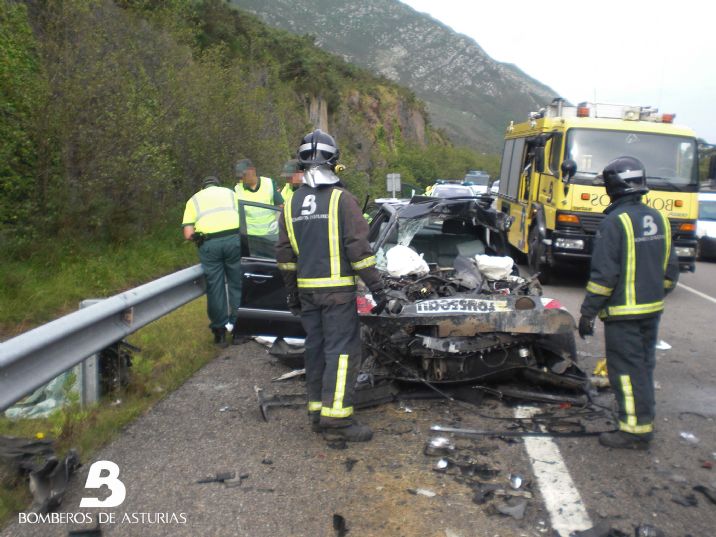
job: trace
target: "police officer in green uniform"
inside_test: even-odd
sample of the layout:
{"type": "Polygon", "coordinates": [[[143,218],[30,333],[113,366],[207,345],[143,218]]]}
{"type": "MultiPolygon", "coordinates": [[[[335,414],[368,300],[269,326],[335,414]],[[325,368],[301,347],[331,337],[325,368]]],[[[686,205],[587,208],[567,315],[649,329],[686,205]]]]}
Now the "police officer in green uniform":
{"type": "Polygon", "coordinates": [[[295,191],[300,187],[303,182],[303,172],[300,167],[297,159],[291,159],[284,164],[281,174],[281,177],[286,178],[286,182],[281,191],[281,194],[285,203],[289,203],[295,191]]]}
{"type": "Polygon", "coordinates": [[[674,288],[679,276],[678,259],[671,245],[671,228],[668,220],[662,213],[642,203],[642,196],[648,191],[644,166],[637,158],[625,156],[610,162],[597,179],[603,181],[611,201],[597,232],[592,255],[590,276],[581,310],[579,333],[582,338],[593,333],[594,320],[597,315],[604,321],[606,355],[609,380],[618,404],[618,431],[600,434],[599,440],[602,445],[615,448],[647,450],[652,439],[655,408],[653,377],[659,320],[664,307],[664,295],[674,288]]]}
{"type": "Polygon", "coordinates": [[[279,221],[279,239],[276,249],[276,257],[289,293],[288,304],[293,313],[300,314],[302,324],[306,332],[305,359],[308,410],[313,430],[352,441],[369,441],[372,437],[372,429],[353,420],[353,395],[361,360],[360,324],[356,306],[355,279],[358,274],[371,291],[379,311],[386,303],[381,276],[375,267],[375,258],[367,240],[368,227],[354,196],[344,189],[334,171],[339,157],[339,150],[332,136],[318,129],[304,137],[298,150],[298,160],[304,172],[304,185],[294,192],[279,221]]]}
{"type": "Polygon", "coordinates": [[[207,311],[215,343],[221,346],[226,346],[226,330],[231,330],[236,319],[236,312],[239,306],[241,293],[241,276],[240,271],[241,249],[238,231],[239,225],[239,217],[234,193],[231,189],[222,187],[216,177],[210,176],[203,180],[203,189],[190,198],[186,204],[183,219],[183,232],[185,239],[195,241],[198,247],[200,261],[206,277],[207,287],[207,311]],[[228,283],[228,306],[225,283],[228,283]]]}

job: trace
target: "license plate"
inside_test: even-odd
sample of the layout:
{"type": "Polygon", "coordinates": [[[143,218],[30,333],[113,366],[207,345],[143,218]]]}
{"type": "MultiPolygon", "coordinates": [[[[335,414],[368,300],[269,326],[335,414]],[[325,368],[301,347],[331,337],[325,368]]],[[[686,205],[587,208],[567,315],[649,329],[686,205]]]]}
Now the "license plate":
{"type": "Polygon", "coordinates": [[[418,314],[455,313],[480,313],[503,312],[510,311],[507,301],[493,300],[467,299],[465,298],[458,298],[454,299],[448,299],[428,300],[416,303],[416,310],[418,314]]]}

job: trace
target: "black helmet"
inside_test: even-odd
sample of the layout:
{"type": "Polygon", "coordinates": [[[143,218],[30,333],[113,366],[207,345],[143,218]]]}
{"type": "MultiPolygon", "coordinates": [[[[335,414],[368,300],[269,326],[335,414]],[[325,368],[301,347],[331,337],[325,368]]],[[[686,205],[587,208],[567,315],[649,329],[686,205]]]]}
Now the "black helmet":
{"type": "Polygon", "coordinates": [[[607,193],[612,201],[630,194],[646,194],[649,190],[646,183],[646,174],[644,166],[639,160],[633,157],[623,156],[612,161],[605,166],[601,174],[597,176],[597,180],[603,180],[607,193]]]}
{"type": "Polygon", "coordinates": [[[316,166],[327,164],[333,167],[337,162],[339,158],[340,152],[334,139],[330,134],[326,133],[319,129],[317,129],[303,137],[297,152],[298,161],[303,169],[316,166]]]}

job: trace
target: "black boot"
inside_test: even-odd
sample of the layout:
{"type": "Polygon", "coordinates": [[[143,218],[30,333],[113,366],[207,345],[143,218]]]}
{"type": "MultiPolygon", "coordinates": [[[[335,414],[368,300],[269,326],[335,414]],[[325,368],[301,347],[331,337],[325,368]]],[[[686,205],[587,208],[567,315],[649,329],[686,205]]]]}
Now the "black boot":
{"type": "Polygon", "coordinates": [[[633,434],[622,431],[617,431],[613,432],[606,432],[599,435],[599,443],[604,446],[619,449],[648,450],[650,446],[652,435],[650,434],[633,434]]]}
{"type": "Polygon", "coordinates": [[[321,420],[319,424],[326,440],[344,440],[348,442],[360,442],[371,441],[373,434],[372,429],[366,425],[363,425],[352,419],[346,420],[337,420],[321,420]]]}
{"type": "Polygon", "coordinates": [[[214,343],[221,348],[225,348],[227,346],[226,337],[226,332],[225,328],[216,328],[212,330],[214,337],[214,343]]]}
{"type": "Polygon", "coordinates": [[[324,429],[320,423],[320,412],[313,411],[315,412],[309,412],[309,419],[311,426],[311,430],[316,433],[320,433],[324,431],[324,429]]]}

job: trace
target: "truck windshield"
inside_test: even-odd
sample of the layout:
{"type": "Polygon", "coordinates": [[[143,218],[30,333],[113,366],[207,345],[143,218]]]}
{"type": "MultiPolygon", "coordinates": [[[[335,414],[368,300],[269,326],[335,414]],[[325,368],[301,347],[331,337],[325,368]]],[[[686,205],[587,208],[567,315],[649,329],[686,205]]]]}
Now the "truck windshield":
{"type": "Polygon", "coordinates": [[[638,158],[645,166],[649,187],[655,190],[681,190],[696,191],[698,186],[697,152],[695,139],[686,137],[638,132],[580,129],[569,129],[567,136],[566,155],[577,163],[577,171],[573,182],[584,184],[591,184],[592,180],[604,167],[610,161],[621,156],[630,156],[638,158]]]}

